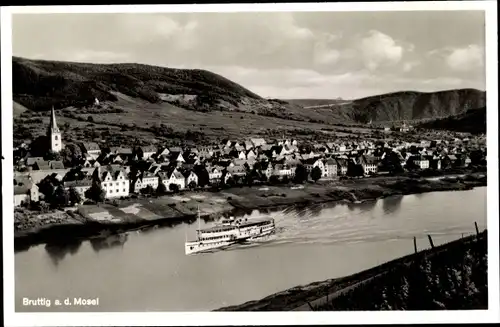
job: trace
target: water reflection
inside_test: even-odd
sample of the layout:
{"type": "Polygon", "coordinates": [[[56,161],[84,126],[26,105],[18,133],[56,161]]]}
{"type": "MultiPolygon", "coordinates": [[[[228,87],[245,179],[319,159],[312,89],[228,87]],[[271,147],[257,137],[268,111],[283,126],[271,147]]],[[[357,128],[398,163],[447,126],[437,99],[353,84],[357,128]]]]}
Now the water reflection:
{"type": "Polygon", "coordinates": [[[102,250],[107,249],[118,247],[123,247],[125,243],[128,239],[128,234],[124,233],[120,234],[111,235],[106,237],[98,237],[90,239],[90,243],[95,252],[98,252],[102,250]]]}
{"type": "Polygon", "coordinates": [[[376,206],[378,201],[376,200],[367,200],[369,201],[365,201],[358,204],[355,204],[355,207],[359,208],[362,211],[368,211],[374,209],[376,206]]]}
{"type": "Polygon", "coordinates": [[[403,200],[403,196],[393,196],[395,197],[390,197],[382,199],[382,208],[385,214],[392,214],[396,213],[400,210],[402,201],[403,200]]]}
{"type": "Polygon", "coordinates": [[[323,209],[323,207],[320,203],[319,205],[314,205],[310,207],[310,216],[313,217],[318,217],[321,213],[323,209]]]}
{"type": "Polygon", "coordinates": [[[76,254],[81,246],[82,242],[81,240],[76,240],[71,242],[61,243],[48,243],[45,245],[45,249],[54,265],[58,266],[61,261],[65,258],[68,253],[72,255],[76,254]]]}

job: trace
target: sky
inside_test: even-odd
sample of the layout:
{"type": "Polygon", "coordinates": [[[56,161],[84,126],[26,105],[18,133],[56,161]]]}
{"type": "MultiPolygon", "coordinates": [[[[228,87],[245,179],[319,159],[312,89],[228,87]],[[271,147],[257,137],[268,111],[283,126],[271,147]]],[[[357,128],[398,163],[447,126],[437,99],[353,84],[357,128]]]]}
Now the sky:
{"type": "Polygon", "coordinates": [[[116,63],[131,62],[179,68],[197,68],[213,71],[240,84],[263,97],[288,99],[301,98],[331,99],[336,98],[351,99],[397,91],[422,91],[427,92],[458,88],[474,88],[485,90],[485,19],[483,11],[409,11],[405,12],[274,12],[125,14],[14,14],[12,18],[13,55],[27,58],[98,63],[116,63]]]}

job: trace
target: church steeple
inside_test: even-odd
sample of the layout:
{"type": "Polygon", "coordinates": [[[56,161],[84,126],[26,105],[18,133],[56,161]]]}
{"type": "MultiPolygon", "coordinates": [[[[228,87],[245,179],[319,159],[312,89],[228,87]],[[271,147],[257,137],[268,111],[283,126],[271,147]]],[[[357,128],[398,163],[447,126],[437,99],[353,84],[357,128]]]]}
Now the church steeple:
{"type": "Polygon", "coordinates": [[[57,125],[54,108],[52,105],[51,114],[49,128],[48,127],[47,136],[50,141],[49,148],[52,152],[56,152],[56,153],[60,152],[62,148],[62,144],[61,133],[57,125]]]}
{"type": "Polygon", "coordinates": [[[54,106],[52,106],[51,111],[51,117],[50,122],[49,129],[51,132],[55,132],[59,133],[59,130],[57,126],[56,118],[55,113],[54,106]]]}

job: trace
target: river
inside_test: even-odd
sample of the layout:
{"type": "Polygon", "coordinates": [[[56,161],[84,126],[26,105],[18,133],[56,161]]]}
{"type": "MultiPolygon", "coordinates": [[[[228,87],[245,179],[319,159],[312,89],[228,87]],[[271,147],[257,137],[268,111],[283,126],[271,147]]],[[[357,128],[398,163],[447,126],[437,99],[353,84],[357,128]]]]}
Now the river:
{"type": "Polygon", "coordinates": [[[418,248],[429,248],[427,234],[432,235],[435,246],[475,232],[474,221],[478,223],[480,230],[486,229],[486,186],[467,191],[439,192],[388,198],[357,204],[324,204],[301,209],[294,208],[270,213],[251,212],[248,218],[272,214],[280,231],[269,242],[255,246],[246,246],[204,255],[184,256],[185,235],[193,236],[198,223],[165,227],[104,239],[88,240],[69,245],[37,245],[15,255],[16,311],[205,311],[258,299],[294,286],[351,274],[413,252],[413,236],[417,237],[418,248]],[[55,307],[53,301],[68,297],[99,298],[99,306],[55,307]],[[51,300],[52,306],[22,306],[24,297],[32,299],[43,298],[51,300]]]}

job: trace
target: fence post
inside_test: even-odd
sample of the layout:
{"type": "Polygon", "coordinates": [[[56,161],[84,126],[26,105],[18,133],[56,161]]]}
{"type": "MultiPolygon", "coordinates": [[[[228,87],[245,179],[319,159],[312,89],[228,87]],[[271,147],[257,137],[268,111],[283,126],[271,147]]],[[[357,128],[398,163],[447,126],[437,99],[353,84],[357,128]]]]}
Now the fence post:
{"type": "Polygon", "coordinates": [[[416,237],[414,237],[413,240],[414,245],[414,249],[415,253],[418,253],[417,245],[416,241],[416,237]]]}
{"type": "Polygon", "coordinates": [[[434,248],[434,245],[432,239],[430,235],[428,235],[429,242],[431,246],[431,248],[434,248]]]}
{"type": "Polygon", "coordinates": [[[474,222],[476,231],[476,235],[479,235],[479,231],[477,223],[478,222],[474,222]]]}

